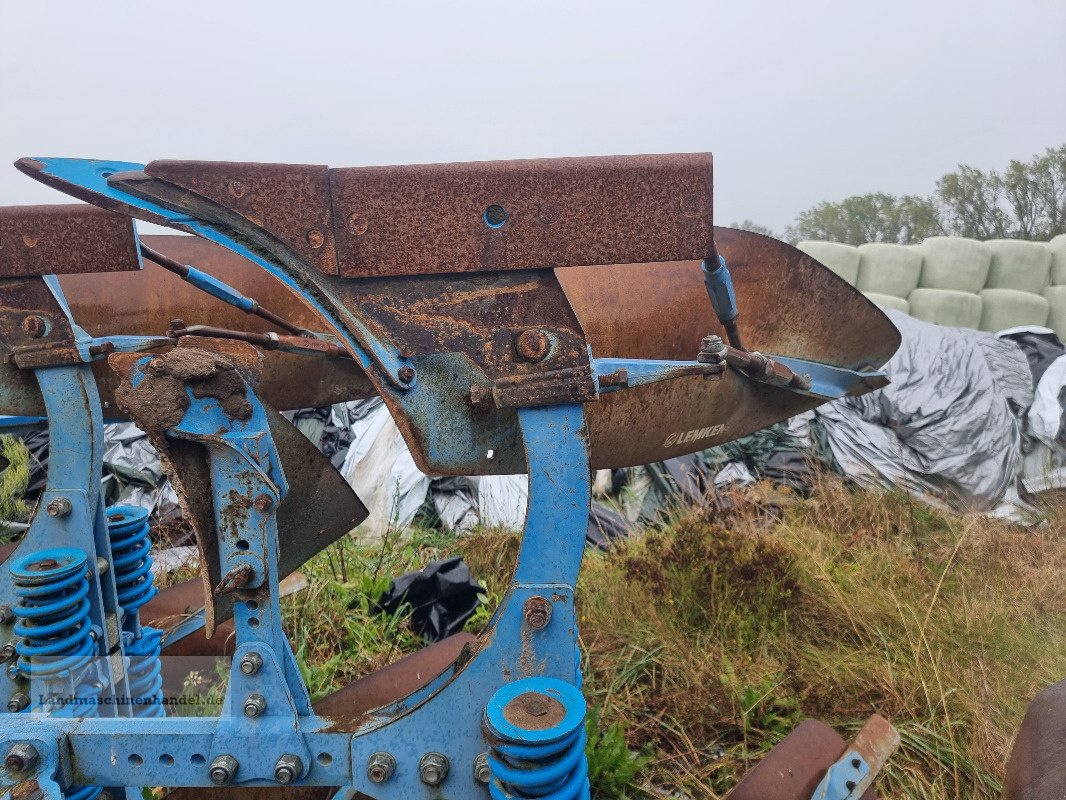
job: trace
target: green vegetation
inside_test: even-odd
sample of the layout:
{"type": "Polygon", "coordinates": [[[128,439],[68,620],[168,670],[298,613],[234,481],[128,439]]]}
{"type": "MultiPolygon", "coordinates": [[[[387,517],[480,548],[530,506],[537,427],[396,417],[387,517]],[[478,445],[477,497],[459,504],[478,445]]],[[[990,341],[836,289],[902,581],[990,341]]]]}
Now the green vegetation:
{"type": "MultiPolygon", "coordinates": [[[[590,766],[598,798],[719,797],[802,718],[821,717],[850,738],[869,714],[878,711],[898,725],[904,742],[882,782],[882,795],[897,798],[997,798],[1009,743],[1030,697],[1066,674],[1066,593],[1060,580],[1066,560],[1062,519],[1035,530],[937,512],[901,493],[875,494],[854,490],[827,476],[809,500],[776,498],[771,508],[759,487],[733,499],[737,509],[724,516],[698,510],[679,513],[670,524],[635,537],[616,553],[587,553],[580,582],[578,606],[589,717],[590,766]]],[[[310,587],[285,601],[285,620],[313,693],[317,698],[422,646],[401,615],[387,616],[372,609],[391,577],[453,554],[462,554],[489,591],[489,604],[467,627],[480,630],[506,587],[520,541],[514,533],[486,530],[461,538],[421,530],[371,547],[347,539],[327,549],[304,568],[310,587]]]]}
{"type": "MultiPolygon", "coordinates": [[[[935,192],[927,196],[909,195],[898,196],[882,192],[852,196],[838,202],[823,202],[801,213],[793,224],[786,229],[784,238],[791,242],[807,239],[831,241],[857,245],[869,242],[912,244],[931,236],[948,235],[981,239],[1012,238],[1034,240],[1047,240],[1066,231],[1066,144],[1035,155],[1028,161],[1012,160],[1004,171],[982,170],[965,164],[937,180],[935,192]]],[[[764,233],[769,231],[746,220],[739,227],[764,233]]]]}

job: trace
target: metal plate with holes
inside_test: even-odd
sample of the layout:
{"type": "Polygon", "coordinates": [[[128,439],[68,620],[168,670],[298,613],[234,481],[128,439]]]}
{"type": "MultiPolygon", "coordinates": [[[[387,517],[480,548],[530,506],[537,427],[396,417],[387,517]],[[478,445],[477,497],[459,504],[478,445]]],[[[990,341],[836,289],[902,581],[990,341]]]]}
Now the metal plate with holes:
{"type": "Polygon", "coordinates": [[[223,162],[155,161],[145,167],[146,174],[192,192],[234,212],[263,229],[319,271],[353,277],[507,270],[576,265],[698,259],[709,251],[712,220],[712,162],[710,153],[524,160],[330,169],[327,176],[325,167],[223,162]]]}
{"type": "Polygon", "coordinates": [[[132,219],[88,204],[0,207],[0,278],[41,276],[52,274],[91,273],[136,270],[140,268],[140,259],[132,219]]]}

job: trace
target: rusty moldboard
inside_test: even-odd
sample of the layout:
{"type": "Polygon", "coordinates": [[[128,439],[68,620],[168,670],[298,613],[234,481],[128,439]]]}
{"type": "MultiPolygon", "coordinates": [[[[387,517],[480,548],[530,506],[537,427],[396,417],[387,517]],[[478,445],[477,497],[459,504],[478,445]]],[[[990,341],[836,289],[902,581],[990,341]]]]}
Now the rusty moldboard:
{"type": "Polygon", "coordinates": [[[84,203],[56,205],[0,207],[0,278],[42,276],[52,274],[93,273],[137,270],[141,266],[132,219],[84,203]]]}

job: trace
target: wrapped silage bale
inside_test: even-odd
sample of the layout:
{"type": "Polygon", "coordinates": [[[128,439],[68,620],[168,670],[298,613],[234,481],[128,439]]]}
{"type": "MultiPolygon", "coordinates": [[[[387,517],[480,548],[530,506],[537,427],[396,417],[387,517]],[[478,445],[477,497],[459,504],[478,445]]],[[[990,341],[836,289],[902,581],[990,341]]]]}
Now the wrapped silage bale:
{"type": "Polygon", "coordinates": [[[1054,330],[1061,340],[1066,338],[1066,286],[1050,286],[1044,290],[1043,295],[1049,302],[1049,312],[1046,326],[1054,330]]]}
{"type": "Polygon", "coordinates": [[[920,288],[958,291],[976,294],[984,288],[991,265],[991,251],[984,243],[970,239],[954,237],[931,237],[922,243],[923,264],[919,284],[920,288]]]}
{"type": "Polygon", "coordinates": [[[1066,234],[1062,234],[1051,239],[1047,246],[1052,255],[1051,276],[1051,282],[1055,285],[1066,285],[1066,234]]]}
{"type": "Polygon", "coordinates": [[[881,294],[874,292],[868,292],[864,291],[863,294],[872,302],[884,308],[888,308],[900,311],[904,313],[910,313],[910,306],[908,300],[893,295],[881,294]]]}
{"type": "Polygon", "coordinates": [[[921,252],[904,246],[882,243],[869,243],[857,247],[860,257],[859,272],[856,287],[865,293],[870,292],[905,299],[918,286],[923,260],[921,252]]]}
{"type": "Polygon", "coordinates": [[[998,239],[985,242],[992,253],[992,259],[985,287],[991,289],[1009,289],[1039,294],[1048,285],[1051,265],[1051,251],[1045,243],[1020,240],[998,239]]]}
{"type": "Polygon", "coordinates": [[[1049,312],[1049,301],[1041,295],[1009,289],[992,289],[981,290],[982,312],[979,330],[990,332],[996,332],[1010,328],[1026,325],[1046,325],[1049,312]]]}
{"type": "Polygon", "coordinates": [[[798,244],[797,248],[817,260],[853,286],[856,285],[859,271],[860,256],[857,248],[853,246],[834,242],[816,241],[803,241],[798,244]]]}
{"type": "Polygon", "coordinates": [[[909,313],[918,319],[946,326],[977,329],[982,315],[982,300],[978,294],[961,291],[927,288],[918,288],[911,293],[908,299],[910,309],[909,313]]]}

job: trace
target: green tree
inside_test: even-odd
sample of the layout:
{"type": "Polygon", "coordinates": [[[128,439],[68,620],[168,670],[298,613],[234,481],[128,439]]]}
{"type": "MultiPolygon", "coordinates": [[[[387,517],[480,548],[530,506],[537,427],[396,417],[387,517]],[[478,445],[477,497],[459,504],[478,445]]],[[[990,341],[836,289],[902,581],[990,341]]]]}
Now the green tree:
{"type": "Polygon", "coordinates": [[[800,214],[795,223],[786,229],[787,240],[816,239],[859,245],[866,242],[915,243],[931,235],[954,235],[978,239],[1009,238],[1045,240],[1066,232],[1066,144],[1057,148],[1050,148],[1026,162],[1013,160],[1003,172],[962,165],[939,179],[933,194],[929,197],[880,193],[853,196],[838,202],[824,202],[800,214]]]}
{"type": "Polygon", "coordinates": [[[908,244],[942,232],[937,206],[931,199],[912,195],[897,196],[885,193],[872,193],[867,195],[853,196],[837,203],[824,202],[800,214],[795,223],[786,229],[786,237],[793,242],[805,239],[824,240],[856,245],[871,242],[882,242],[908,244]]]}
{"type": "Polygon", "coordinates": [[[756,233],[768,236],[774,238],[780,238],[772,229],[767,226],[755,222],[749,219],[746,219],[741,222],[733,222],[729,227],[737,229],[756,233]]]}

